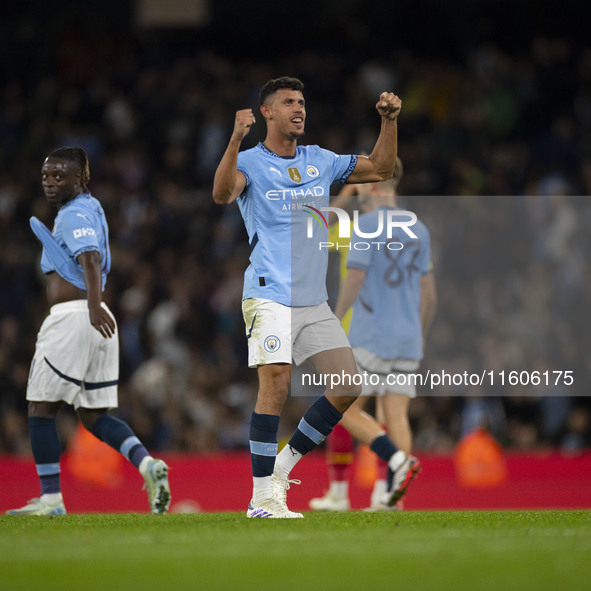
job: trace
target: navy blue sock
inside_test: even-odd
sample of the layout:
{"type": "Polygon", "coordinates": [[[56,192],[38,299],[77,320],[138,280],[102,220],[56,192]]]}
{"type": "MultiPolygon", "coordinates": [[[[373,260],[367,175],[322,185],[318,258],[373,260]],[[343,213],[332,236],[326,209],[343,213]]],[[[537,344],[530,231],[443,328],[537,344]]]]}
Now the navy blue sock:
{"type": "Polygon", "coordinates": [[[135,435],[127,423],[110,415],[102,414],[95,422],[92,428],[92,433],[97,437],[122,454],[137,468],[143,458],[150,455],[139,439],[135,435]]]}
{"type": "Polygon", "coordinates": [[[277,433],[279,425],[279,416],[275,415],[261,414],[253,412],[251,416],[250,427],[250,447],[252,470],[253,477],[264,477],[272,475],[274,469],[278,446],[277,437],[277,433]]]}
{"type": "Polygon", "coordinates": [[[305,413],[292,437],[289,442],[290,446],[303,455],[307,453],[319,445],[332,431],[334,427],[341,419],[342,415],[328,400],[325,396],[322,396],[311,405],[305,413]]]}
{"type": "MultiPolygon", "coordinates": [[[[389,439],[385,433],[384,435],[376,437],[371,443],[370,448],[379,457],[386,462],[388,462],[392,455],[398,451],[396,447],[389,439]]],[[[392,486],[394,473],[388,465],[387,472],[387,490],[390,490],[392,486]]]]}
{"type": "Polygon", "coordinates": [[[53,418],[29,417],[28,422],[32,450],[35,463],[41,486],[41,494],[61,493],[60,482],[60,464],[61,446],[56,425],[56,420],[53,418]]]}
{"type": "Polygon", "coordinates": [[[372,441],[370,445],[370,449],[380,458],[387,463],[390,459],[398,450],[394,444],[391,441],[386,434],[377,437],[372,441]]]}

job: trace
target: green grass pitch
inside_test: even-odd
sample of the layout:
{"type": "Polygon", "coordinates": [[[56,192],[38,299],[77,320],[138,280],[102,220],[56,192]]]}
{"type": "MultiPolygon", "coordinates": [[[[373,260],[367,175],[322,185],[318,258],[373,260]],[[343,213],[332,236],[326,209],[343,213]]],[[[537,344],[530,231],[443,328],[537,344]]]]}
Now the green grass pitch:
{"type": "Polygon", "coordinates": [[[36,590],[143,591],[194,590],[259,591],[402,590],[572,590],[589,588],[591,573],[591,511],[408,512],[392,513],[306,514],[303,520],[246,519],[243,513],[175,514],[156,516],[141,514],[94,515],[69,515],[56,518],[0,516],[0,587],[3,591],[36,590]]]}

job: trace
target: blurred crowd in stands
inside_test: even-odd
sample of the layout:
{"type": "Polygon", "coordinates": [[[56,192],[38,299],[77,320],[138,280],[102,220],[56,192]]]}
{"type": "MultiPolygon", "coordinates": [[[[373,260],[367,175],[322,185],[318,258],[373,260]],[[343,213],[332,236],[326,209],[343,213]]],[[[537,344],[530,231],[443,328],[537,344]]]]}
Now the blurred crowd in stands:
{"type": "MultiPolygon", "coordinates": [[[[212,176],[230,135],[236,108],[256,107],[259,87],[269,78],[288,73],[304,80],[308,111],[306,143],[315,143],[339,153],[370,151],[380,126],[375,104],[381,90],[394,90],[404,100],[399,122],[399,154],[407,170],[399,189],[406,207],[416,212],[432,231],[433,262],[440,302],[428,343],[423,370],[455,372],[550,371],[550,385],[494,385],[424,388],[410,407],[417,451],[450,451],[464,432],[484,423],[507,448],[526,450],[555,447],[574,454],[591,444],[589,387],[591,383],[591,273],[591,48],[574,47],[568,39],[536,38],[526,50],[512,55],[489,43],[473,49],[461,59],[432,59],[397,50],[378,59],[351,59],[351,54],[302,52],[256,60],[203,49],[164,57],[117,38],[100,42],[72,31],[59,38],[55,62],[29,76],[9,76],[0,81],[0,453],[28,454],[25,390],[36,334],[47,311],[39,265],[40,250],[27,221],[34,214],[51,227],[54,214],[40,190],[40,168],[46,153],[61,145],[82,145],[91,160],[91,192],[102,202],[109,220],[113,263],[105,297],[119,322],[121,349],[120,414],[152,450],[204,452],[245,448],[257,384],[255,370],[248,370],[241,306],[242,277],[250,252],[237,206],[214,206],[211,197],[212,176]],[[574,384],[554,383],[554,371],[573,371],[574,384]]],[[[309,399],[290,398],[281,435],[288,436],[309,399]]],[[[74,415],[66,410],[59,423],[65,442],[74,425],[74,415]]],[[[265,137],[261,118],[243,145],[248,148],[265,137]]]]}

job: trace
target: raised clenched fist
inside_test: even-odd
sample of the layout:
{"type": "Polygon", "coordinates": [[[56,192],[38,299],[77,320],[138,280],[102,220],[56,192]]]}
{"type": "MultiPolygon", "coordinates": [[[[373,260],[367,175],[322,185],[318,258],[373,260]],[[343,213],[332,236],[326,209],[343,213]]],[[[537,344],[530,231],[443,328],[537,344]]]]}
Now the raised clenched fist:
{"type": "Polygon", "coordinates": [[[249,132],[251,127],[255,122],[255,118],[252,109],[244,109],[236,112],[235,123],[233,133],[234,138],[238,140],[242,140],[249,132]]]}
{"type": "Polygon", "coordinates": [[[382,117],[392,120],[396,119],[401,109],[402,101],[398,96],[390,92],[382,92],[376,107],[382,117]]]}

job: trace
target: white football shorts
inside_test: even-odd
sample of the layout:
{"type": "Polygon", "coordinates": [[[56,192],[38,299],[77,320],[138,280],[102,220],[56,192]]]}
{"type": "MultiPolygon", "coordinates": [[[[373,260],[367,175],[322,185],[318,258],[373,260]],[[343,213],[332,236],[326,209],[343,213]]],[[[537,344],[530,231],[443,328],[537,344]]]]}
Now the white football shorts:
{"type": "Polygon", "coordinates": [[[353,347],[353,353],[360,373],[368,372],[368,378],[363,380],[361,396],[404,395],[410,397],[416,397],[416,373],[420,364],[419,360],[403,359],[383,359],[363,347],[353,347]]]}
{"type": "Polygon", "coordinates": [[[278,363],[300,364],[313,355],[324,351],[350,346],[346,333],[326,302],[315,306],[301,307],[289,307],[267,299],[250,298],[243,301],[242,306],[249,352],[249,367],[278,363]]]}
{"type": "MultiPolygon", "coordinates": [[[[52,306],[38,333],[35,353],[30,370],[26,398],[30,401],[65,402],[77,408],[115,408],[118,404],[119,351],[118,331],[110,338],[105,338],[90,324],[87,300],[74,300],[52,306]]],[[[103,307],[111,313],[106,305],[102,303],[103,307]]]]}

